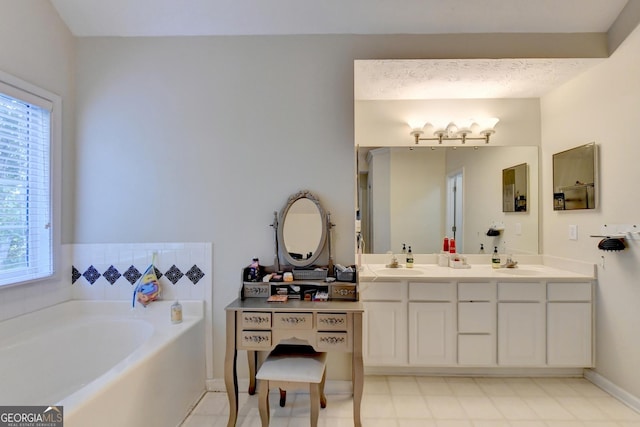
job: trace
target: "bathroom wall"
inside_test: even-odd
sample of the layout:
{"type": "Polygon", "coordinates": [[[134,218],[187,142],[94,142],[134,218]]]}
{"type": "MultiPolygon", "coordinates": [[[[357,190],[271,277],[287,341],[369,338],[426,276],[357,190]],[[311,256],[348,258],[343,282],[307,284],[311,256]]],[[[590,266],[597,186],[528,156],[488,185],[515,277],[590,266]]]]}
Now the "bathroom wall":
{"type": "MultiPolygon", "coordinates": [[[[63,228],[72,229],[71,217],[63,215],[72,207],[75,200],[73,186],[74,169],[73,164],[75,114],[74,103],[74,86],[75,40],[49,1],[26,1],[0,0],[0,70],[24,81],[38,86],[62,97],[62,138],[62,147],[65,159],[62,166],[62,179],[63,183],[62,196],[63,214],[61,221],[63,228]]],[[[0,288],[0,320],[13,317],[70,299],[71,289],[68,273],[60,271],[55,280],[45,280],[27,285],[0,288]]],[[[60,267],[69,266],[69,251],[62,248],[60,267]]]]}
{"type": "Polygon", "coordinates": [[[542,175],[541,188],[543,248],[545,254],[581,260],[598,264],[598,282],[596,298],[596,373],[634,396],[636,405],[640,407],[640,371],[637,364],[640,359],[640,341],[638,333],[640,325],[640,240],[627,241],[628,248],[620,253],[604,252],[597,249],[598,239],[589,235],[599,234],[602,224],[640,224],[640,200],[636,188],[640,180],[638,133],[636,127],[640,113],[640,62],[637,57],[640,50],[640,27],[636,29],[608,60],[579,76],[541,99],[542,129],[542,175]],[[578,145],[595,141],[599,149],[599,207],[593,211],[552,211],[552,154],[578,145]],[[577,225],[578,240],[568,240],[568,225],[577,225]]]}

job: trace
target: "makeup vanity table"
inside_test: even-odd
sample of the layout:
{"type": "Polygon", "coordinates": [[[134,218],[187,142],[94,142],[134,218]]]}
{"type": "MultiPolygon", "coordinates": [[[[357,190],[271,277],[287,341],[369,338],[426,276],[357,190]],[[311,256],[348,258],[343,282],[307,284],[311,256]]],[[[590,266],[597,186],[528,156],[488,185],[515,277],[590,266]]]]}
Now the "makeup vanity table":
{"type": "Polygon", "coordinates": [[[249,372],[249,394],[254,394],[256,389],[255,377],[259,361],[258,354],[267,354],[279,344],[309,345],[319,352],[339,352],[351,354],[353,399],[353,420],[356,427],[361,427],[361,405],[364,377],[362,345],[363,305],[358,301],[357,276],[354,271],[351,281],[331,280],[333,273],[330,232],[333,225],[317,199],[306,190],[291,196],[272,224],[277,233],[275,265],[256,273],[255,268],[250,274],[243,268],[241,297],[230,303],[226,308],[226,345],[224,374],[230,409],[227,427],[235,427],[238,416],[237,350],[247,351],[249,372]],[[325,240],[328,240],[328,265],[324,275],[331,279],[301,279],[296,276],[296,268],[304,270],[299,274],[315,271],[316,261],[325,248],[325,240]],[[294,281],[264,282],[259,278],[269,272],[292,271],[294,281]],[[268,297],[272,295],[284,295],[288,296],[284,302],[268,302],[268,297]],[[284,258],[286,265],[280,267],[280,257],[284,258]]]}
{"type": "Polygon", "coordinates": [[[272,303],[260,298],[251,298],[243,300],[237,299],[226,307],[226,333],[225,382],[229,398],[230,408],[228,427],[236,426],[238,409],[237,350],[248,350],[250,383],[249,394],[255,393],[255,377],[258,351],[271,351],[280,343],[307,343],[320,352],[347,352],[352,354],[353,416],[355,427],[361,426],[360,410],[363,390],[362,321],[363,307],[359,301],[312,301],[292,300],[282,303],[272,303]]]}

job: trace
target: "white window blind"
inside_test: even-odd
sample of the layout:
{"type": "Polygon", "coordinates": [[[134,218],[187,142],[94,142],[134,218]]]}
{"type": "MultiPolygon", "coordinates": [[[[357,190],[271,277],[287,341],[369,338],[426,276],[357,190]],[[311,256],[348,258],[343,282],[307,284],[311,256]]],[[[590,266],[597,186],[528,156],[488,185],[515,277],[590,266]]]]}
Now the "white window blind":
{"type": "Polygon", "coordinates": [[[33,94],[0,82],[0,286],[18,283],[51,276],[53,272],[53,260],[51,192],[51,117],[52,103],[33,94]]]}

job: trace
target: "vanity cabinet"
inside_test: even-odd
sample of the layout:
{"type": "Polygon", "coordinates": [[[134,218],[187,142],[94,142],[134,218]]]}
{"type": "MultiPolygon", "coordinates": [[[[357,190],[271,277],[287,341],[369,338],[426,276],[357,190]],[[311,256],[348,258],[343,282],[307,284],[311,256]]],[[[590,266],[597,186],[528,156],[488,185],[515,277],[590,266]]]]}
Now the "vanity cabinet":
{"type": "Polygon", "coordinates": [[[409,300],[408,304],[409,322],[409,364],[417,366],[450,366],[456,363],[456,346],[455,297],[456,293],[455,284],[450,282],[436,283],[417,283],[409,282],[409,300]]]}
{"type": "Polygon", "coordinates": [[[457,336],[458,344],[457,363],[461,365],[482,366],[491,366],[496,364],[496,285],[492,282],[472,282],[466,283],[458,283],[458,300],[457,307],[458,323],[457,336]]]}
{"type": "Polygon", "coordinates": [[[365,364],[375,366],[406,366],[408,349],[407,342],[407,305],[404,300],[407,286],[405,282],[373,282],[360,285],[365,291],[361,293],[361,300],[364,306],[363,327],[363,356],[365,364]]]}
{"type": "Polygon", "coordinates": [[[545,284],[540,282],[520,283],[498,283],[498,364],[502,366],[545,366],[545,344],[546,340],[545,327],[545,284]]]}
{"type": "Polygon", "coordinates": [[[552,366],[592,366],[593,342],[593,323],[592,310],[593,288],[591,283],[548,283],[547,321],[547,363],[552,366]]]}
{"type": "Polygon", "coordinates": [[[569,280],[510,281],[473,279],[450,281],[434,280],[410,280],[360,282],[361,300],[364,306],[364,360],[366,366],[409,367],[437,367],[574,368],[593,367],[593,282],[569,280]]]}

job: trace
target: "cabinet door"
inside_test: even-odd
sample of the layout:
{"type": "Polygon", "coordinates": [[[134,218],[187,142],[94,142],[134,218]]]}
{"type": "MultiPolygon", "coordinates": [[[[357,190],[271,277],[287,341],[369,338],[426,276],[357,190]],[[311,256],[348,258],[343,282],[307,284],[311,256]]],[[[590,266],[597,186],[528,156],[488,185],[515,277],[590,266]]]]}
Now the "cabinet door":
{"type": "Polygon", "coordinates": [[[363,356],[365,365],[375,366],[386,365],[407,365],[407,320],[406,303],[396,302],[365,302],[364,306],[363,345],[363,356]]]}
{"type": "Polygon", "coordinates": [[[545,359],[546,340],[545,333],[545,305],[540,302],[531,302],[513,303],[499,303],[498,310],[498,365],[503,366],[545,366],[545,359]]]}
{"type": "Polygon", "coordinates": [[[451,302],[411,302],[409,306],[409,364],[414,365],[456,365],[456,341],[457,331],[455,321],[455,305],[451,302]]]}
{"type": "Polygon", "coordinates": [[[551,366],[592,367],[592,308],[590,303],[566,302],[567,303],[553,302],[548,304],[547,310],[547,362],[551,366]]]}

